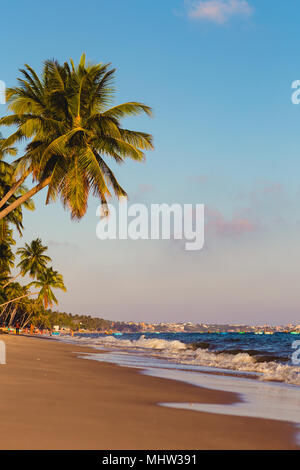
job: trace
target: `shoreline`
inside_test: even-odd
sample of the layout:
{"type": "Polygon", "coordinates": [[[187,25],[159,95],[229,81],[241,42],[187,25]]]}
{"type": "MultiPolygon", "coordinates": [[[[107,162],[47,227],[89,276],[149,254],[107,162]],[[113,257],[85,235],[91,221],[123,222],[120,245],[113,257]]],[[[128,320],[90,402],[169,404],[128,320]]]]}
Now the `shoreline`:
{"type": "Polygon", "coordinates": [[[288,422],[217,414],[161,407],[158,403],[173,402],[220,404],[238,403],[241,399],[234,393],[207,389],[181,382],[144,375],[138,370],[108,363],[78,358],[79,354],[95,352],[94,348],[53,341],[39,341],[31,337],[3,335],[1,339],[7,344],[7,364],[0,366],[0,414],[1,418],[0,449],[129,449],[296,449],[296,426],[288,422]]]}
{"type": "Polygon", "coordinates": [[[72,338],[58,338],[65,342],[77,344],[115,351],[127,351],[131,354],[136,351],[145,357],[152,357],[156,360],[164,360],[170,363],[180,364],[180,367],[194,368],[211,371],[215,374],[220,372],[240,376],[245,373],[245,376],[258,377],[260,381],[275,382],[290,385],[300,386],[300,368],[292,362],[293,349],[289,338],[280,338],[280,342],[272,340],[264,341],[252,337],[245,340],[235,336],[226,341],[206,342],[198,341],[199,337],[194,339],[178,336],[163,336],[159,338],[150,335],[146,337],[139,334],[131,335],[121,338],[113,336],[98,335],[83,335],[72,338]],[[232,342],[241,342],[235,347],[232,342]]]}

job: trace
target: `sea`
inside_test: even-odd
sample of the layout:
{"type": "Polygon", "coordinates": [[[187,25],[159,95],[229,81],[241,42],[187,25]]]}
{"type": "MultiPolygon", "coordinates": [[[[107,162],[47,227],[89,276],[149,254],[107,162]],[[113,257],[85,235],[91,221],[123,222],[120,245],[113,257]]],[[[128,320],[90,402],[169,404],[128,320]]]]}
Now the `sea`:
{"type": "Polygon", "coordinates": [[[107,335],[103,334],[77,334],[73,337],[61,336],[58,340],[79,345],[92,347],[95,351],[87,354],[77,353],[83,359],[114,363],[120,366],[137,368],[143,374],[189,383],[197,386],[236,393],[239,397],[239,401],[231,405],[191,403],[162,403],[158,405],[212,413],[274,419],[291,422],[297,426],[297,442],[300,446],[300,335],[279,332],[272,335],[249,333],[128,333],[107,335]]]}

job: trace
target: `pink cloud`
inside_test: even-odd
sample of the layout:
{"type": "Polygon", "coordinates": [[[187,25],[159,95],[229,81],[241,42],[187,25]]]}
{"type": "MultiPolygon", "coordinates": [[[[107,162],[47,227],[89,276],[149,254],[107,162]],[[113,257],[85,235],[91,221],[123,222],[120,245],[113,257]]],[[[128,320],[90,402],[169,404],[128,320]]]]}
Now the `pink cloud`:
{"type": "Polygon", "coordinates": [[[231,17],[236,16],[240,16],[249,17],[253,13],[253,9],[246,0],[196,0],[192,1],[190,0],[185,1],[189,7],[188,15],[190,19],[206,20],[221,24],[223,24],[230,20],[231,17]]]}
{"type": "Polygon", "coordinates": [[[206,183],[208,179],[209,178],[205,175],[197,174],[196,175],[192,175],[188,177],[188,181],[194,183],[206,183]]]}
{"type": "Polygon", "coordinates": [[[138,187],[139,194],[140,193],[144,194],[146,193],[153,192],[155,189],[153,185],[147,184],[140,184],[138,187]]]}
{"type": "Polygon", "coordinates": [[[142,197],[155,192],[156,190],[156,188],[154,186],[150,184],[145,183],[143,184],[139,184],[136,193],[133,194],[132,197],[133,200],[139,199],[143,198],[142,197]]]}
{"type": "Polygon", "coordinates": [[[282,193],[284,188],[283,188],[282,184],[278,183],[268,184],[266,183],[261,186],[261,192],[264,194],[278,194],[282,193]]]}
{"type": "Polygon", "coordinates": [[[246,201],[249,206],[249,211],[255,212],[256,214],[268,211],[269,215],[275,211],[277,213],[280,206],[280,208],[288,203],[287,194],[285,187],[281,183],[277,182],[261,181],[257,181],[250,191],[244,189],[244,190],[239,192],[236,196],[236,201],[246,201]]]}
{"type": "Polygon", "coordinates": [[[206,207],[206,229],[212,232],[217,235],[234,236],[241,236],[250,233],[255,232],[258,228],[259,224],[255,221],[250,219],[247,215],[247,209],[244,214],[239,214],[235,216],[230,219],[226,219],[223,215],[219,210],[206,207]]]}

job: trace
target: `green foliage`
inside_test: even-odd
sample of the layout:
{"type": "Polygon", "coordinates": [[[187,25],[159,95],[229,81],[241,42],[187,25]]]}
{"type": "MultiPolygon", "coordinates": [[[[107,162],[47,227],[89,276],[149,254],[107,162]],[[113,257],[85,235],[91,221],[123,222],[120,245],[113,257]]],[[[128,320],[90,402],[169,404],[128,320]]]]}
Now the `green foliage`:
{"type": "Polygon", "coordinates": [[[9,225],[5,220],[0,220],[0,283],[7,280],[10,274],[11,269],[14,265],[15,256],[12,250],[12,246],[15,244],[15,240],[13,239],[13,235],[12,231],[9,227],[9,225]]]}
{"type": "Polygon", "coordinates": [[[44,254],[48,248],[44,246],[39,238],[17,250],[17,254],[21,256],[21,260],[18,266],[20,269],[20,273],[12,279],[8,280],[10,276],[10,270],[14,265],[14,255],[11,249],[11,244],[14,242],[12,238],[9,238],[10,232],[8,232],[6,237],[0,245],[0,307],[4,307],[0,313],[0,318],[5,312],[9,303],[8,313],[13,307],[14,311],[14,316],[22,315],[24,321],[34,314],[39,314],[50,305],[58,302],[52,289],[59,289],[66,291],[62,275],[47,265],[51,258],[44,254]],[[26,275],[27,273],[35,280],[27,285],[23,286],[17,282],[13,282],[17,277],[26,275]],[[31,292],[30,289],[33,285],[38,288],[38,292],[31,292]],[[29,296],[38,294],[38,298],[30,301],[29,296]]]}
{"type": "Polygon", "coordinates": [[[127,129],[122,126],[122,119],[143,113],[151,117],[152,109],[142,103],[133,101],[111,107],[114,95],[113,83],[115,70],[108,64],[88,64],[83,54],[77,67],[72,60],[61,65],[55,60],[46,60],[40,77],[29,65],[25,65],[18,80],[18,86],[7,90],[8,114],[0,119],[0,126],[13,126],[15,132],[5,139],[0,135],[0,308],[0,320],[12,322],[18,320],[23,325],[31,321],[46,326],[56,324],[86,329],[109,328],[110,323],[88,316],[73,316],[45,310],[57,301],[52,289],[66,290],[62,275],[47,265],[50,259],[45,253],[47,247],[43,246],[39,238],[16,251],[21,258],[19,264],[20,274],[13,278],[11,272],[15,262],[15,255],[12,249],[13,244],[12,229],[17,229],[21,236],[23,228],[22,208],[35,209],[30,198],[44,187],[48,187],[46,203],[60,199],[64,206],[69,209],[72,218],[79,219],[86,213],[89,193],[99,198],[100,202],[105,206],[112,190],[118,197],[127,196],[106,161],[107,157],[118,163],[122,163],[128,158],[138,161],[145,160],[145,151],[153,149],[152,136],[146,133],[127,129]],[[15,145],[27,140],[25,154],[11,163],[4,159],[16,156],[15,145]],[[33,280],[30,284],[23,286],[15,280],[17,276],[30,275],[33,280]],[[36,186],[28,191],[23,183],[30,174],[36,186]],[[32,285],[39,289],[38,298],[34,300],[30,299],[32,285]]]}
{"type": "MultiPolygon", "coordinates": [[[[36,327],[42,329],[53,329],[54,326],[58,326],[61,328],[71,329],[75,331],[83,329],[96,331],[97,330],[103,331],[111,328],[111,323],[110,321],[99,318],[92,317],[88,315],[73,315],[69,313],[54,311],[50,309],[44,309],[43,304],[36,301],[34,301],[31,306],[31,311],[26,311],[20,307],[14,317],[13,323],[19,322],[20,325],[28,326],[32,324],[36,327]]],[[[8,318],[6,324],[8,324],[10,319],[8,318]]]]}
{"type": "Polygon", "coordinates": [[[56,304],[58,303],[52,289],[54,288],[59,289],[66,291],[66,287],[65,287],[62,275],[55,271],[51,268],[47,268],[37,273],[37,280],[32,283],[35,287],[40,288],[38,299],[42,301],[45,307],[46,308],[54,303],[56,304]]]}
{"type": "Polygon", "coordinates": [[[40,238],[35,239],[29,244],[25,243],[25,247],[17,249],[17,255],[20,255],[21,260],[18,265],[20,269],[23,276],[27,274],[27,273],[33,278],[46,269],[47,263],[52,260],[50,257],[44,254],[44,253],[48,248],[42,245],[42,242],[40,238]]]}
{"type": "Polygon", "coordinates": [[[48,310],[45,313],[45,317],[52,327],[57,324],[61,328],[65,327],[73,329],[75,331],[80,329],[89,330],[106,330],[111,328],[111,322],[107,320],[100,318],[92,317],[89,315],[75,315],[48,310]]]}
{"type": "MultiPolygon", "coordinates": [[[[16,150],[14,147],[10,147],[0,133],[0,200],[14,187],[15,181],[15,165],[11,164],[3,159],[9,155],[16,156],[16,150]]],[[[23,227],[22,220],[22,209],[20,205],[5,218],[5,223],[1,218],[0,234],[0,238],[2,241],[1,233],[3,230],[7,230],[8,224],[13,225],[18,231],[21,236],[23,227]]],[[[10,203],[16,201],[18,197],[25,193],[27,191],[25,185],[20,185],[14,192],[10,199],[10,203]]],[[[33,210],[34,206],[33,202],[29,199],[23,205],[26,209],[33,210]]],[[[2,208],[7,208],[8,203],[5,203],[2,208]]]]}
{"type": "Polygon", "coordinates": [[[125,103],[109,108],[113,100],[114,90],[112,86],[115,70],[110,68],[110,64],[87,64],[83,54],[78,67],[71,61],[62,65],[53,59],[45,62],[41,78],[28,64],[21,70],[22,78],[18,79],[20,86],[6,90],[9,110],[13,113],[0,119],[0,125],[16,126],[17,130],[4,142],[6,146],[15,144],[25,139],[30,139],[25,155],[16,161],[16,171],[21,176],[31,172],[34,181],[48,185],[46,203],[54,201],[59,197],[65,207],[69,209],[72,218],[79,219],[86,213],[89,193],[93,193],[104,205],[111,194],[110,186],[118,197],[126,196],[125,190],[121,187],[112,171],[104,159],[108,157],[121,164],[127,158],[142,162],[145,158],[144,151],[153,148],[151,135],[144,132],[132,131],[122,127],[121,119],[143,113],[151,116],[151,109],[142,103],[134,102],[125,103]]]}

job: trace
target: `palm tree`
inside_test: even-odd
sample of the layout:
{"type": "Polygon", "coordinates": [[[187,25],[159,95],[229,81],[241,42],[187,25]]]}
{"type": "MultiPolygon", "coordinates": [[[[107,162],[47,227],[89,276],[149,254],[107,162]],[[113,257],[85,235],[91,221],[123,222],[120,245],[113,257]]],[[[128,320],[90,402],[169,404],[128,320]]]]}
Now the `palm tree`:
{"type": "Polygon", "coordinates": [[[58,302],[51,288],[62,289],[65,293],[66,289],[64,284],[63,277],[58,272],[53,270],[53,268],[47,268],[37,276],[37,280],[32,283],[34,286],[40,289],[38,299],[42,301],[46,310],[48,306],[53,306],[53,303],[57,304],[58,302]]]}
{"type": "Polygon", "coordinates": [[[17,266],[21,269],[21,273],[23,276],[28,273],[32,279],[33,278],[45,270],[47,263],[51,261],[50,257],[44,254],[48,250],[48,246],[43,246],[40,238],[35,239],[29,244],[25,243],[25,247],[17,249],[17,255],[20,255],[21,260],[17,266]]]}
{"type": "Polygon", "coordinates": [[[1,159],[0,167],[2,172],[2,165],[4,165],[4,167],[9,164],[6,163],[3,163],[3,160],[7,155],[12,156],[16,156],[17,154],[17,150],[16,148],[6,144],[6,140],[0,132],[0,161],[1,159]]]}
{"type": "MultiPolygon", "coordinates": [[[[0,285],[2,282],[6,282],[10,275],[11,270],[14,266],[15,255],[14,254],[11,248],[11,244],[10,242],[12,239],[11,240],[10,235],[6,235],[10,238],[8,240],[2,241],[0,243],[0,285]]],[[[13,242],[14,244],[14,239],[13,242]]]]}
{"type": "MultiPolygon", "coordinates": [[[[21,236],[23,227],[22,220],[23,219],[21,205],[9,213],[9,215],[4,219],[0,220],[0,284],[6,282],[2,289],[8,284],[7,281],[10,276],[11,270],[14,266],[15,256],[11,248],[15,243],[11,226],[12,225],[16,227],[21,236]]],[[[3,197],[14,185],[14,166],[4,160],[6,156],[16,156],[16,149],[6,144],[4,139],[0,133],[0,197],[3,197]]],[[[22,185],[20,185],[12,196],[12,200],[16,200],[18,197],[27,192],[26,188],[22,185]]],[[[34,204],[29,198],[24,205],[27,209],[34,210],[34,204]]]]}
{"type": "MultiPolygon", "coordinates": [[[[51,268],[46,267],[51,258],[44,254],[48,247],[42,245],[42,239],[38,238],[29,244],[26,243],[24,247],[17,250],[17,254],[22,258],[18,265],[20,272],[18,275],[6,282],[0,290],[0,299],[5,302],[1,303],[0,307],[6,307],[12,303],[18,306],[22,306],[29,311],[29,297],[38,294],[38,300],[42,300],[47,305],[57,301],[50,287],[66,290],[63,280],[63,277],[51,268]],[[36,278],[36,282],[32,282],[25,286],[22,286],[18,283],[14,282],[17,277],[26,275],[27,273],[32,278],[36,278]],[[40,287],[40,291],[36,292],[31,292],[29,288],[33,285],[40,287]]],[[[0,243],[0,254],[3,258],[3,262],[0,258],[0,264],[5,261],[11,268],[14,264],[14,255],[11,251],[6,252],[0,243]]]]}
{"type": "Polygon", "coordinates": [[[30,285],[23,286],[16,282],[17,283],[10,283],[10,284],[5,290],[5,292],[3,288],[1,291],[1,298],[5,297],[6,301],[0,305],[0,307],[5,307],[10,304],[14,302],[14,303],[18,303],[22,300],[27,298],[30,296],[38,294],[38,292],[33,293],[29,291],[30,285]]]}
{"type": "Polygon", "coordinates": [[[52,289],[60,289],[66,292],[66,288],[64,283],[63,276],[56,271],[53,270],[53,268],[46,268],[37,275],[37,280],[32,282],[26,286],[22,286],[18,283],[14,283],[9,286],[9,292],[7,296],[12,298],[1,304],[0,307],[5,307],[13,302],[18,303],[31,296],[39,294],[36,300],[43,302],[45,308],[52,305],[58,302],[54,294],[52,289]],[[31,286],[39,287],[39,291],[35,292],[28,291],[31,286]],[[18,297],[15,297],[17,292],[18,297]]]}
{"type": "MultiPolygon", "coordinates": [[[[7,155],[14,156],[16,155],[16,150],[14,147],[10,147],[0,133],[0,198],[2,203],[0,206],[1,208],[5,203],[5,207],[7,207],[5,197],[15,186],[14,180],[15,166],[4,160],[7,155]]],[[[10,212],[8,217],[4,220],[0,220],[0,238],[3,239],[3,235],[8,229],[7,223],[13,224],[17,229],[20,235],[22,234],[23,225],[22,224],[22,208],[19,206],[10,212]]],[[[10,197],[11,199],[11,203],[16,201],[20,197],[28,192],[27,188],[21,183],[13,192],[10,197]]],[[[28,198],[23,206],[30,210],[34,210],[34,203],[28,198]]]]}
{"type": "Polygon", "coordinates": [[[26,327],[28,323],[34,320],[35,323],[38,323],[40,318],[43,318],[45,315],[45,311],[43,305],[41,301],[37,299],[31,300],[27,298],[22,300],[18,310],[18,319],[20,324],[22,328],[26,327]]]}
{"type": "Polygon", "coordinates": [[[21,260],[17,266],[20,268],[20,272],[16,276],[6,283],[3,287],[4,288],[9,284],[19,277],[20,275],[24,276],[28,273],[32,279],[33,278],[43,271],[46,267],[47,263],[52,259],[43,253],[49,248],[47,246],[43,246],[40,238],[35,239],[29,244],[25,243],[25,247],[17,249],[17,255],[20,255],[21,260]]]}
{"type": "Polygon", "coordinates": [[[110,194],[110,185],[118,197],[126,196],[125,190],[121,187],[112,171],[106,162],[104,157],[109,157],[121,164],[127,157],[140,162],[145,158],[144,151],[152,149],[152,136],[144,132],[132,131],[121,126],[121,119],[142,113],[151,114],[151,109],[142,103],[130,102],[111,107],[114,90],[111,85],[115,70],[109,68],[109,64],[86,64],[84,54],[76,68],[72,60],[61,65],[55,60],[45,61],[42,77],[38,77],[37,73],[28,65],[21,71],[22,77],[19,81],[19,86],[7,90],[7,98],[9,109],[13,114],[0,119],[0,125],[17,126],[17,130],[5,141],[6,146],[13,145],[25,138],[31,139],[26,148],[25,155],[17,160],[15,184],[0,202],[0,207],[9,201],[9,205],[0,211],[0,219],[4,218],[28,199],[44,188],[48,187],[46,203],[60,198],[64,206],[70,210],[72,218],[79,219],[84,215],[87,209],[88,197],[91,191],[105,205],[110,194]],[[30,173],[36,185],[14,201],[10,198],[25,180],[30,173]]]}

